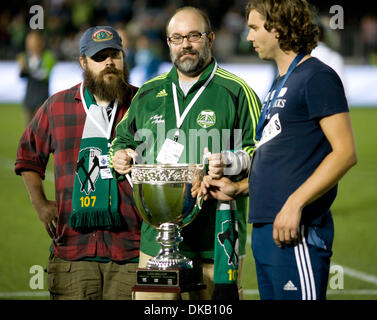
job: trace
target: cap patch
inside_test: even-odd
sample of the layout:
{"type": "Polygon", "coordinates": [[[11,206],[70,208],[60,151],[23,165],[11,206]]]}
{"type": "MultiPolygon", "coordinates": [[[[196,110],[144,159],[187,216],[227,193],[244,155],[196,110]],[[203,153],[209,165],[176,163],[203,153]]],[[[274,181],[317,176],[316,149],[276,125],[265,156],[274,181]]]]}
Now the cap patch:
{"type": "Polygon", "coordinates": [[[93,33],[92,37],[93,41],[98,42],[107,41],[112,39],[113,37],[113,33],[110,31],[103,29],[99,29],[101,30],[98,30],[94,33],[93,33]]]}

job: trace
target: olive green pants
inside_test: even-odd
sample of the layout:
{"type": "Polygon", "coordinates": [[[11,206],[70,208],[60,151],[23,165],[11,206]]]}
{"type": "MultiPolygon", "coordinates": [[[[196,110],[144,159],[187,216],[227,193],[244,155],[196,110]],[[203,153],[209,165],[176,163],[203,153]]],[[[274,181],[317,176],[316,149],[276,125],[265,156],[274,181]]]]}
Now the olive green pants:
{"type": "Polygon", "coordinates": [[[47,269],[48,287],[51,299],[56,300],[130,300],[132,297],[132,288],[135,284],[137,263],[130,263],[120,264],[112,261],[108,262],[82,261],[67,261],[53,256],[48,262],[47,269]]]}

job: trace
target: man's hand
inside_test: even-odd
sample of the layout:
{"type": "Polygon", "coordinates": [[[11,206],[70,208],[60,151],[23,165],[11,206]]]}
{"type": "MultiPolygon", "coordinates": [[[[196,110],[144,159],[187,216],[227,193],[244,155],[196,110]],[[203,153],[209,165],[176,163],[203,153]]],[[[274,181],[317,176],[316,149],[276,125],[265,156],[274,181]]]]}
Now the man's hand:
{"type": "Polygon", "coordinates": [[[201,184],[200,188],[196,185],[194,190],[192,188],[192,197],[200,196],[204,195],[204,201],[212,198],[223,201],[228,201],[233,200],[239,197],[246,196],[248,195],[248,178],[244,178],[244,179],[238,182],[232,182],[229,178],[223,177],[220,179],[213,179],[209,176],[205,176],[201,184]]]}
{"type": "Polygon", "coordinates": [[[37,213],[38,218],[41,220],[44,225],[47,232],[52,239],[56,236],[56,229],[58,218],[58,212],[56,204],[56,201],[51,201],[47,200],[42,203],[34,204],[34,207],[37,213]]]}
{"type": "MultiPolygon", "coordinates": [[[[212,154],[208,156],[209,169],[208,174],[212,179],[220,179],[223,175],[224,169],[226,166],[223,160],[223,156],[220,152],[219,154],[212,154]]],[[[204,154],[209,154],[209,149],[206,147],[204,150],[204,154]]]]}
{"type": "Polygon", "coordinates": [[[116,151],[112,159],[113,165],[114,170],[120,174],[124,175],[130,173],[131,169],[131,164],[132,160],[137,158],[136,157],[138,156],[137,152],[131,149],[122,149],[124,150],[120,150],[116,151]]]}
{"type": "Polygon", "coordinates": [[[202,196],[203,192],[202,191],[202,182],[198,180],[197,181],[193,181],[191,191],[191,196],[194,198],[202,196]]]}
{"type": "Polygon", "coordinates": [[[46,230],[51,238],[54,238],[56,235],[56,229],[58,218],[58,210],[55,201],[51,201],[47,200],[43,187],[42,179],[39,174],[33,171],[23,171],[21,174],[24,183],[29,195],[32,204],[36,211],[38,217],[44,225],[46,230]]]}
{"type": "Polygon", "coordinates": [[[301,219],[302,211],[301,207],[293,204],[289,197],[280,211],[277,215],[274,221],[273,226],[273,239],[276,245],[281,248],[283,243],[288,244],[295,243],[298,238],[298,230],[301,219]]]}
{"type": "Polygon", "coordinates": [[[238,184],[233,182],[229,178],[223,177],[220,179],[213,179],[209,176],[205,176],[202,183],[201,194],[204,194],[204,199],[207,200],[210,198],[214,198],[218,200],[225,201],[234,200],[239,191],[238,188],[238,184]]]}

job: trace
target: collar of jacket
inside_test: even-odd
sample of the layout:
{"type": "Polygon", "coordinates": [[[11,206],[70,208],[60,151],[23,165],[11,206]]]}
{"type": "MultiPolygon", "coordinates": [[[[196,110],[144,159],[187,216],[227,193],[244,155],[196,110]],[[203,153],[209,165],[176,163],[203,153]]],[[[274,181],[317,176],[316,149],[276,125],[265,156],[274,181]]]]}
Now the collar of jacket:
{"type": "MultiPolygon", "coordinates": [[[[212,56],[210,64],[204,69],[199,79],[193,86],[190,90],[191,91],[201,87],[207,80],[210,76],[215,66],[215,60],[212,56]]],[[[168,78],[173,82],[174,82],[177,88],[177,90],[181,90],[180,87],[178,79],[178,74],[177,70],[175,66],[173,66],[173,67],[170,71],[167,77],[168,78]]]]}

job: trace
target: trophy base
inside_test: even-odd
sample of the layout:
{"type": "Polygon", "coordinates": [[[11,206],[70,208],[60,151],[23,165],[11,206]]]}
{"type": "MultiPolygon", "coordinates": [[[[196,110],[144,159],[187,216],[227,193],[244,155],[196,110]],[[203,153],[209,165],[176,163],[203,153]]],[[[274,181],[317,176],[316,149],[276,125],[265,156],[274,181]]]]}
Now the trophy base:
{"type": "Polygon", "coordinates": [[[200,268],[184,269],[155,270],[143,268],[138,268],[136,272],[137,275],[136,284],[131,291],[152,292],[161,292],[178,293],[201,290],[206,288],[205,284],[201,282],[202,276],[200,268]]]}
{"type": "Polygon", "coordinates": [[[147,269],[160,270],[166,270],[177,269],[181,270],[188,269],[192,269],[193,267],[193,262],[189,259],[178,253],[171,256],[174,258],[167,258],[163,255],[152,258],[148,260],[147,265],[147,269]]]}

